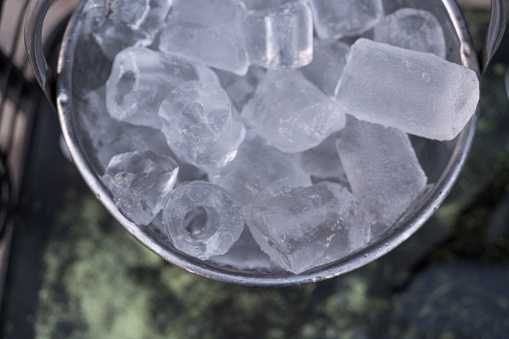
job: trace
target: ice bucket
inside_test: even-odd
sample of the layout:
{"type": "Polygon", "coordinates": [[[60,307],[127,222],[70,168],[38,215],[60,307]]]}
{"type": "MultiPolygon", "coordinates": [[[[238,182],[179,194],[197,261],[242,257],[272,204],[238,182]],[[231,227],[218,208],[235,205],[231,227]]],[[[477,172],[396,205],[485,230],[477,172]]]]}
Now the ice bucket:
{"type": "MultiPolygon", "coordinates": [[[[80,42],[86,34],[83,30],[83,15],[87,0],[82,1],[69,22],[62,44],[56,73],[49,69],[42,51],[42,27],[45,15],[53,0],[32,0],[27,10],[25,26],[25,41],[29,60],[35,71],[36,77],[48,98],[58,111],[62,130],[74,163],[95,195],[131,235],[165,260],[195,274],[220,281],[245,285],[266,286],[285,286],[315,282],[341,275],[367,264],[389,252],[416,232],[437,209],[451,189],[463,166],[473,139],[479,112],[473,117],[458,137],[446,143],[422,139],[413,140],[417,155],[429,179],[430,187],[419,196],[388,232],[362,250],[342,259],[297,275],[282,271],[258,271],[240,270],[222,266],[208,261],[201,261],[176,250],[169,242],[161,240],[157,227],[139,227],[123,216],[114,203],[110,193],[103,184],[98,173],[95,157],[87,141],[87,129],[79,120],[79,114],[85,114],[79,104],[80,95],[87,91],[87,87],[105,80],[110,67],[99,59],[92,63],[94,69],[81,69],[83,59],[94,60],[94,50],[83,49],[80,42]]],[[[483,53],[478,60],[465,23],[457,3],[453,0],[385,0],[384,5],[387,13],[400,7],[412,7],[432,12],[441,23],[446,37],[447,59],[470,68],[480,76],[500,43],[507,19],[508,0],[492,0],[492,18],[483,53]]]]}

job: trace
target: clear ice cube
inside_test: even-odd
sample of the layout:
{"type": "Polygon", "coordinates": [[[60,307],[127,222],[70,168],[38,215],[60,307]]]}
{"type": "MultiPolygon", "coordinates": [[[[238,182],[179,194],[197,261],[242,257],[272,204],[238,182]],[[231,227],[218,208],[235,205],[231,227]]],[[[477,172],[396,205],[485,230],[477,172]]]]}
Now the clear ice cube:
{"type": "Polygon", "coordinates": [[[219,78],[221,85],[238,111],[242,111],[242,109],[245,105],[253,96],[258,85],[266,74],[266,70],[260,67],[255,66],[251,66],[245,76],[239,76],[229,72],[218,70],[216,72],[219,78]]]}
{"type": "Polygon", "coordinates": [[[291,191],[244,207],[246,222],[253,236],[262,249],[272,260],[289,271],[298,274],[318,266],[333,262],[361,248],[370,241],[370,225],[365,211],[352,194],[339,184],[323,182],[312,186],[291,191]]]}
{"type": "Polygon", "coordinates": [[[377,23],[384,15],[382,0],[309,0],[313,13],[315,30],[319,38],[324,39],[338,39],[345,36],[351,36],[360,35],[374,27],[377,23]]]}
{"type": "Polygon", "coordinates": [[[136,224],[142,225],[146,225],[150,223],[163,207],[166,198],[175,185],[178,171],[178,166],[176,162],[168,156],[158,155],[151,151],[137,151],[135,152],[125,153],[114,156],[109,163],[103,176],[102,180],[112,193],[114,202],[122,213],[136,224]]]}
{"type": "Polygon", "coordinates": [[[211,176],[210,180],[215,183],[220,185],[230,191],[241,205],[244,205],[288,191],[293,188],[310,186],[311,182],[310,177],[297,165],[285,157],[285,155],[257,136],[248,136],[239,148],[236,158],[228,168],[226,172],[216,176],[211,176]]]}
{"type": "Polygon", "coordinates": [[[172,5],[173,0],[93,0],[88,2],[84,12],[85,21],[90,25],[91,34],[100,46],[104,53],[112,60],[116,54],[125,48],[130,46],[145,47],[152,44],[156,35],[164,24],[165,19],[169,12],[172,5]]]}
{"type": "Polygon", "coordinates": [[[292,69],[301,67],[310,63],[313,57],[313,27],[311,10],[307,4],[300,2],[290,2],[279,6],[261,10],[252,10],[248,12],[244,26],[246,42],[246,47],[251,63],[260,66],[271,69],[292,69]]]}
{"type": "Polygon", "coordinates": [[[294,0],[239,0],[244,3],[247,9],[254,10],[262,10],[281,5],[290,1],[296,1],[294,0]]]}
{"type": "Polygon", "coordinates": [[[479,100],[479,81],[475,72],[463,66],[446,61],[430,53],[417,52],[360,38],[351,48],[349,57],[338,87],[336,101],[349,113],[359,119],[400,129],[407,133],[430,139],[443,140],[450,140],[456,137],[474,114],[479,100]]]}
{"type": "Polygon", "coordinates": [[[159,114],[163,126],[162,130],[170,147],[182,161],[192,164],[208,173],[218,173],[235,158],[238,148],[245,136],[245,129],[239,115],[233,107],[226,93],[220,86],[210,82],[190,81],[179,86],[166,97],[160,107],[159,114]]]}
{"type": "Polygon", "coordinates": [[[350,184],[353,193],[373,218],[373,224],[372,228],[373,236],[377,236],[383,233],[392,226],[397,219],[413,201],[426,184],[427,178],[418,160],[407,134],[399,130],[357,120],[349,115],[345,128],[338,133],[337,149],[350,184]]]}
{"type": "Polygon", "coordinates": [[[289,159],[298,165],[310,176],[313,183],[317,183],[323,181],[328,181],[338,183],[348,188],[349,184],[342,164],[337,152],[336,145],[337,133],[333,133],[319,145],[303,152],[287,154],[286,155],[289,159]]]}
{"type": "Polygon", "coordinates": [[[350,47],[343,42],[335,40],[325,40],[315,39],[313,43],[313,61],[308,65],[300,69],[306,78],[318,87],[327,95],[331,98],[335,97],[336,92],[339,81],[346,63],[347,58],[350,47]]]}
{"type": "Polygon", "coordinates": [[[227,253],[219,256],[214,256],[210,258],[211,261],[222,266],[225,266],[240,270],[272,272],[271,273],[284,270],[273,262],[261,249],[254,239],[250,232],[248,227],[245,227],[240,237],[227,253]]]}
{"type": "Polygon", "coordinates": [[[249,64],[247,54],[245,50],[243,31],[243,23],[245,19],[246,11],[245,5],[238,0],[175,0],[170,14],[167,20],[166,27],[161,34],[159,48],[163,52],[180,56],[193,61],[241,75],[246,74],[249,64]]]}
{"type": "Polygon", "coordinates": [[[175,88],[186,81],[199,80],[219,83],[217,76],[211,69],[202,65],[195,65],[174,56],[165,56],[158,52],[141,47],[130,47],[122,51],[115,57],[111,73],[106,84],[106,102],[108,111],[113,118],[136,125],[140,125],[160,129],[161,125],[158,115],[158,109],[163,99],[175,88]]]}
{"type": "Polygon", "coordinates": [[[222,187],[206,182],[195,181],[178,187],[171,193],[163,210],[163,222],[174,245],[180,251],[203,260],[213,256],[225,254],[239,238],[244,228],[244,220],[241,208],[232,195],[222,187]]]}
{"type": "Polygon", "coordinates": [[[374,29],[374,40],[395,46],[416,51],[432,53],[443,59],[446,59],[446,47],[444,34],[441,26],[439,22],[433,14],[427,11],[410,8],[403,8],[387,16],[376,25],[374,29]]]}
{"type": "Polygon", "coordinates": [[[301,152],[314,147],[318,145],[333,132],[342,128],[345,123],[344,110],[330,99],[321,91],[304,77],[299,71],[293,71],[268,71],[264,79],[259,85],[253,98],[243,109],[242,115],[247,124],[253,127],[257,133],[266,139],[281,151],[290,153],[301,152]]]}

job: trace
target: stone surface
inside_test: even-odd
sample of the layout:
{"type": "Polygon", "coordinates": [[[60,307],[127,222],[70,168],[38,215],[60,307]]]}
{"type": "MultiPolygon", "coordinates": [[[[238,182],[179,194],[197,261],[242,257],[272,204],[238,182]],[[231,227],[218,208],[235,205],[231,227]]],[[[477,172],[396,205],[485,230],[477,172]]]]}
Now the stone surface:
{"type": "Polygon", "coordinates": [[[474,71],[457,64],[451,63],[431,54],[412,51],[360,38],[351,48],[350,54],[339,85],[336,100],[349,113],[359,119],[400,129],[405,132],[430,139],[443,140],[450,140],[458,135],[476,111],[479,98],[479,81],[474,71]]]}
{"type": "Polygon", "coordinates": [[[244,207],[244,212],[246,223],[258,244],[275,262],[291,272],[298,274],[318,266],[335,261],[363,247],[370,239],[370,227],[366,213],[354,197],[341,185],[323,182],[309,187],[294,190],[244,207]]]}
{"type": "Polygon", "coordinates": [[[240,117],[232,106],[231,102],[225,92],[220,86],[210,82],[189,81],[179,86],[166,97],[160,107],[159,113],[163,126],[162,130],[169,146],[182,161],[192,164],[208,173],[217,173],[234,160],[238,148],[245,136],[245,129],[240,117]]]}
{"type": "Polygon", "coordinates": [[[252,127],[263,137],[281,151],[290,153],[301,152],[314,147],[318,145],[333,132],[343,128],[345,121],[344,110],[331,100],[298,71],[269,71],[262,82],[258,87],[252,100],[244,107],[242,115],[247,124],[252,127]]]}
{"type": "Polygon", "coordinates": [[[213,256],[225,254],[239,238],[244,227],[244,220],[241,208],[232,195],[222,187],[207,182],[195,181],[178,187],[171,193],[163,210],[163,222],[174,245],[180,251],[203,260],[213,256]]]}
{"type": "Polygon", "coordinates": [[[311,10],[307,4],[303,2],[295,1],[272,7],[262,10],[252,10],[247,13],[246,20],[244,26],[246,40],[245,45],[251,63],[260,66],[271,69],[293,69],[301,67],[310,63],[313,57],[313,23],[311,10]]]}
{"type": "Polygon", "coordinates": [[[196,0],[175,0],[164,30],[161,34],[159,48],[163,52],[183,57],[189,60],[242,75],[246,73],[249,65],[248,57],[245,48],[243,32],[243,24],[245,20],[246,10],[245,5],[237,0],[210,0],[206,1],[196,0]]]}
{"type": "Polygon", "coordinates": [[[444,34],[441,25],[434,15],[427,11],[410,8],[403,8],[387,16],[376,25],[374,29],[374,41],[387,43],[391,45],[416,51],[432,53],[445,60],[446,54],[446,46],[444,34]]]}
{"type": "Polygon", "coordinates": [[[158,110],[162,101],[171,91],[184,82],[195,80],[209,81],[219,83],[217,76],[212,70],[202,65],[195,65],[174,56],[165,56],[158,52],[140,47],[130,47],[119,53],[115,58],[111,73],[106,84],[106,102],[108,111],[115,119],[137,125],[142,125],[158,129],[162,128],[158,115],[158,110]]]}
{"type": "Polygon", "coordinates": [[[379,20],[383,18],[384,14],[382,0],[309,0],[313,13],[315,30],[318,36],[323,39],[337,39],[346,36],[351,36],[360,35],[365,32],[374,27],[379,20]]]}
{"type": "Polygon", "coordinates": [[[261,199],[268,198],[294,188],[310,186],[311,182],[310,177],[301,168],[291,161],[286,158],[285,155],[270,145],[259,137],[251,137],[246,139],[240,147],[237,156],[225,173],[210,178],[211,181],[222,186],[228,190],[234,195],[241,205],[249,204],[261,199]]]}
{"type": "Polygon", "coordinates": [[[125,153],[114,156],[109,163],[102,180],[112,193],[114,202],[125,216],[130,219],[136,224],[143,225],[150,223],[162,208],[166,198],[175,185],[178,171],[178,165],[174,160],[167,156],[159,155],[151,151],[140,151],[136,152],[125,153]]]}
{"type": "Polygon", "coordinates": [[[313,43],[313,61],[308,65],[300,69],[306,78],[318,87],[327,95],[332,98],[335,98],[337,87],[345,66],[350,47],[343,42],[335,40],[327,40],[315,39],[313,43]]]}
{"type": "Polygon", "coordinates": [[[372,232],[374,236],[379,236],[391,227],[397,219],[413,201],[426,184],[427,178],[421,167],[407,135],[396,129],[361,121],[348,117],[346,127],[338,134],[337,149],[351,187],[353,194],[366,209],[372,217],[373,221],[372,232]]]}

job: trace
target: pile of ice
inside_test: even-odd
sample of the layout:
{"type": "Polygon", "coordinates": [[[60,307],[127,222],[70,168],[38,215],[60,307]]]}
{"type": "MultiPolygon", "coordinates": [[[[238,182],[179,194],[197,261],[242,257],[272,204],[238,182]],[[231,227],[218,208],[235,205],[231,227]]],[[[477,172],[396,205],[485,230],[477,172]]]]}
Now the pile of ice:
{"type": "Polygon", "coordinates": [[[282,269],[298,274],[318,266],[331,263],[359,250],[391,228],[428,183],[408,135],[443,141],[455,138],[476,111],[479,93],[478,78],[473,71],[445,60],[446,45],[440,24],[431,13],[407,7],[385,16],[382,0],[135,0],[94,0],[87,13],[93,39],[114,62],[106,85],[87,95],[88,115],[82,118],[98,151],[96,156],[104,172],[103,179],[120,211],[136,224],[164,228],[174,248],[189,255],[239,269],[262,270],[282,269]],[[374,36],[374,42],[361,37],[374,36]]]}

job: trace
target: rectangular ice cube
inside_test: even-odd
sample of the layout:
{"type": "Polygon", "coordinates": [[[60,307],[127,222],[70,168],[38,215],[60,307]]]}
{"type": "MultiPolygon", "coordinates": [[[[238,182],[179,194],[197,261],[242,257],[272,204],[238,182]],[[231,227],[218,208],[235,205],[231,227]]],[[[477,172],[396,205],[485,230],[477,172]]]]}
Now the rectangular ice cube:
{"type": "Polygon", "coordinates": [[[243,23],[245,19],[246,11],[245,5],[237,0],[175,0],[171,11],[166,23],[166,27],[161,34],[159,48],[163,52],[180,56],[196,62],[242,75],[246,73],[249,65],[247,54],[245,48],[243,33],[243,23]]]}
{"type": "Polygon", "coordinates": [[[351,48],[349,57],[340,82],[335,100],[356,118],[400,129],[405,132],[430,139],[443,140],[450,140],[459,134],[475,112],[479,98],[479,82],[475,72],[463,66],[446,61],[430,53],[417,52],[363,39],[359,39],[351,48]]]}
{"type": "Polygon", "coordinates": [[[349,115],[344,129],[338,133],[337,149],[353,193],[374,219],[372,230],[374,236],[378,236],[388,229],[413,201],[419,192],[425,187],[427,180],[426,176],[420,165],[409,139],[408,135],[399,130],[357,120],[349,115]]]}
{"type": "Polygon", "coordinates": [[[244,207],[245,220],[253,236],[262,249],[275,262],[293,273],[298,274],[317,266],[326,264],[339,259],[363,247],[370,239],[370,227],[366,213],[352,194],[339,184],[323,182],[312,186],[291,191],[244,207]]]}

